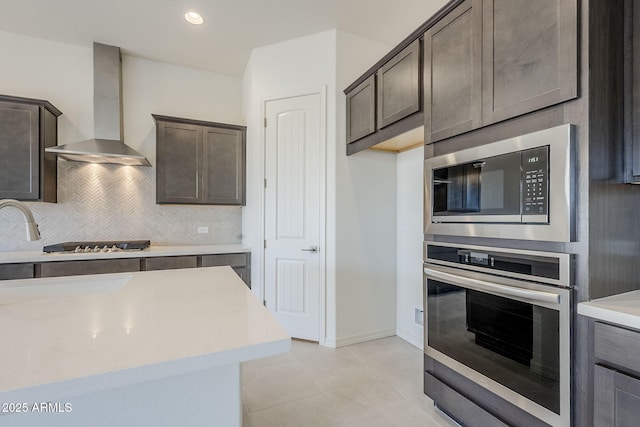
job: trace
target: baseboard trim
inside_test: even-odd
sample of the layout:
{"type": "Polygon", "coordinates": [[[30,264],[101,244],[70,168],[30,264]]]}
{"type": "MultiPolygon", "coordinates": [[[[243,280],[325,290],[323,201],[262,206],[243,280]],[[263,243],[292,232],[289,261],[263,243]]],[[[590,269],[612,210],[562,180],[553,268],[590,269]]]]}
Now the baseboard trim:
{"type": "Polygon", "coordinates": [[[338,338],[336,340],[336,347],[340,347],[364,342],[397,335],[395,330],[383,330],[354,335],[348,337],[338,338]]]}
{"type": "Polygon", "coordinates": [[[401,329],[397,329],[396,331],[396,335],[421,350],[423,350],[423,338],[421,337],[416,336],[413,334],[407,331],[401,329]]]}

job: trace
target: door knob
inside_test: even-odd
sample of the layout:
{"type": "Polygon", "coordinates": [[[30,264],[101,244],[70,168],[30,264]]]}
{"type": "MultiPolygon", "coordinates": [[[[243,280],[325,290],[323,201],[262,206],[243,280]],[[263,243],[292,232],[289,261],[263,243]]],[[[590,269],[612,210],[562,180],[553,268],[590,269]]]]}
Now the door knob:
{"type": "Polygon", "coordinates": [[[318,252],[318,247],[316,246],[310,246],[310,247],[305,249],[301,249],[301,251],[313,252],[314,253],[318,252]]]}

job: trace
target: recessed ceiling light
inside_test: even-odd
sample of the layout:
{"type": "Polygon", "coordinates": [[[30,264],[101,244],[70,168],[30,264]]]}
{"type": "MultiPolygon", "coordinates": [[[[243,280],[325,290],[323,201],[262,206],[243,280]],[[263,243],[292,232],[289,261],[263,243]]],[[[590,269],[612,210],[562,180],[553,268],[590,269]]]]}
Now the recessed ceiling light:
{"type": "Polygon", "coordinates": [[[190,23],[195,25],[199,25],[203,23],[204,21],[203,17],[198,13],[194,11],[187,11],[184,16],[186,21],[190,23]]]}

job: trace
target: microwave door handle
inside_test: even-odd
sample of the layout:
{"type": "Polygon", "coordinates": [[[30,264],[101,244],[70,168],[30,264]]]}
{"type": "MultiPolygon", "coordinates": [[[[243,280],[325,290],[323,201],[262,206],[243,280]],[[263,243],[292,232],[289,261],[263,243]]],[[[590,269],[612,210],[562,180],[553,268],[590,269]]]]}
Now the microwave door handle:
{"type": "Polygon", "coordinates": [[[424,268],[424,272],[426,276],[438,280],[460,286],[466,288],[481,291],[489,291],[499,295],[517,297],[535,301],[556,304],[560,304],[560,295],[553,293],[525,289],[502,285],[481,280],[464,277],[428,268],[424,268]]]}

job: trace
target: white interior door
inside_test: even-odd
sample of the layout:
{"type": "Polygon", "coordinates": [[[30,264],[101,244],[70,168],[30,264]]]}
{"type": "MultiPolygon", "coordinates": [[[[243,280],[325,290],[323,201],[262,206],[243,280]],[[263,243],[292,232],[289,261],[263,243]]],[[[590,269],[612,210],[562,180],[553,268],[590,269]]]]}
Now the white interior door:
{"type": "Polygon", "coordinates": [[[307,95],[266,102],[265,194],[265,302],[267,307],[284,326],[292,337],[315,341],[319,340],[321,258],[320,253],[320,210],[321,184],[320,180],[321,128],[320,94],[307,95]]]}

